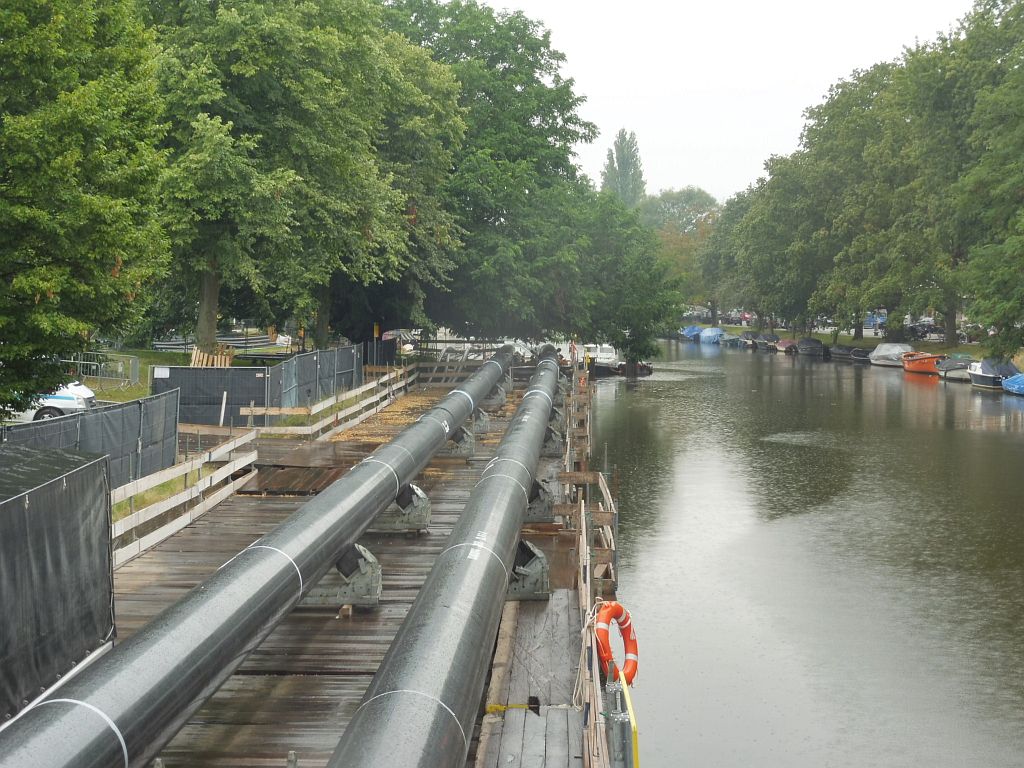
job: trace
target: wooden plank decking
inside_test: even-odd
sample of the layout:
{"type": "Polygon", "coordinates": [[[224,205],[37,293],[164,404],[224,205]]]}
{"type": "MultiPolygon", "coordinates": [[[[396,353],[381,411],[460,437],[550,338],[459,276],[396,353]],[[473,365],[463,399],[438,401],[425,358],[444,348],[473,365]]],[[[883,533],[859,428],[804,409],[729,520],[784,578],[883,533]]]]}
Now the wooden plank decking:
{"type": "MultiPolygon", "coordinates": [[[[193,717],[161,754],[166,768],[284,768],[289,751],[296,752],[300,768],[318,768],[327,762],[463,508],[506,427],[519,398],[513,398],[491,418],[488,433],[477,435],[475,455],[469,459],[437,456],[416,482],[432,499],[432,521],[425,534],[369,534],[360,541],[382,562],[384,587],[381,605],[373,610],[339,613],[336,608],[298,606],[246,660],[236,672],[193,717]]],[[[309,498],[393,436],[444,393],[434,390],[411,394],[329,443],[260,440],[257,476],[239,493],[166,541],[114,572],[119,639],[124,640],[239,552],[283,521],[309,498]]],[[[489,712],[476,727],[467,766],[482,768],[583,768],[582,713],[571,706],[581,644],[579,604],[575,588],[576,540],[554,525],[540,524],[524,535],[547,552],[552,565],[552,600],[506,605],[488,697],[489,712]]],[[[561,481],[594,482],[589,473],[572,473],[561,481]]]]}

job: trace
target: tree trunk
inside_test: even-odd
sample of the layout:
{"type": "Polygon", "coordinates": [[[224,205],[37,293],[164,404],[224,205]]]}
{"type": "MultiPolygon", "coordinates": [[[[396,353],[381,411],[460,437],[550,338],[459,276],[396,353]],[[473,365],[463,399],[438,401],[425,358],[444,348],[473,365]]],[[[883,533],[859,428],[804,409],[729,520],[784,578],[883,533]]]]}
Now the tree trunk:
{"type": "Polygon", "coordinates": [[[330,284],[318,288],[318,307],[313,335],[316,347],[320,349],[326,349],[329,344],[329,337],[331,305],[331,295],[330,284]]]}
{"type": "Polygon", "coordinates": [[[953,306],[945,310],[943,313],[945,328],[945,336],[946,344],[950,346],[958,346],[959,342],[956,323],[957,311],[955,304],[953,306]]]}
{"type": "Polygon", "coordinates": [[[214,353],[216,346],[217,319],[219,306],[219,294],[221,279],[215,259],[211,258],[207,262],[208,269],[199,273],[200,285],[199,306],[197,324],[197,347],[205,353],[214,353]]]}
{"type": "MultiPolygon", "coordinates": [[[[717,302],[713,300],[710,302],[711,316],[711,323],[712,327],[718,327],[719,323],[718,316],[719,315],[717,302]]],[[[634,370],[634,376],[635,374],[635,368],[634,370]]]]}
{"type": "Polygon", "coordinates": [[[859,317],[854,318],[854,322],[852,338],[854,340],[863,340],[863,318],[858,316],[859,317]]]}

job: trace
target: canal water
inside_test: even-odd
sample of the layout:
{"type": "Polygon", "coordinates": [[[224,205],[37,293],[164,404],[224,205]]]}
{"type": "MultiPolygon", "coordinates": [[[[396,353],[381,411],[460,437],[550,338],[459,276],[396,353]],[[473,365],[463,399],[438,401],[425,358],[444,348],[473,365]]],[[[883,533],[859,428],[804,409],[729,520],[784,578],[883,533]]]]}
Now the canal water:
{"type": "Polygon", "coordinates": [[[1024,767],[1024,400],[885,368],[667,342],[653,376],[633,384],[618,379],[598,382],[594,414],[594,462],[614,473],[620,503],[619,598],[631,611],[638,632],[641,662],[635,691],[643,768],[791,768],[1024,767]]]}

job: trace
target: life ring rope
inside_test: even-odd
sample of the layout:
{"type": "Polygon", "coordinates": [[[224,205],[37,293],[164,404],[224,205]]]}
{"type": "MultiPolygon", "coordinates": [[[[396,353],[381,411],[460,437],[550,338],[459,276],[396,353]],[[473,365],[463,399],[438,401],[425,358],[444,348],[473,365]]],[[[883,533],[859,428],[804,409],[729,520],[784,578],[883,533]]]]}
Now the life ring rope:
{"type": "Polygon", "coordinates": [[[632,625],[630,614],[624,606],[613,600],[597,604],[594,626],[599,658],[603,665],[607,674],[611,672],[614,660],[609,639],[610,624],[614,622],[618,627],[623,639],[625,654],[625,661],[621,669],[615,664],[614,679],[618,680],[621,674],[627,685],[632,685],[638,670],[638,644],[635,630],[632,625]]]}

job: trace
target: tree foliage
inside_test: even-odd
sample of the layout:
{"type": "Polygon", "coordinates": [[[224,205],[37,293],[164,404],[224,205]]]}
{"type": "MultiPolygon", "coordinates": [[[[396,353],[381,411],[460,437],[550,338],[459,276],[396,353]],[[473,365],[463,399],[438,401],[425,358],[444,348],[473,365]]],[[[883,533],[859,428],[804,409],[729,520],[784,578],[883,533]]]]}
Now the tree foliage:
{"type": "Polygon", "coordinates": [[[1022,4],[1008,0],[981,0],[953,33],[907,49],[899,60],[874,66],[834,85],[823,103],[809,110],[800,149],[787,158],[772,158],[766,165],[766,177],[727,204],[701,254],[705,278],[719,281],[718,292],[742,296],[748,306],[796,322],[822,312],[853,326],[867,311],[884,306],[893,315],[934,313],[944,319],[948,340],[955,343],[959,313],[996,331],[989,345],[1002,354],[1016,350],[1024,339],[1020,329],[1024,317],[1016,274],[1021,270],[1018,223],[1023,201],[1017,159],[1024,147],[1020,138],[1024,99],[1017,63],[1024,52],[1022,4]]]}
{"type": "Polygon", "coordinates": [[[53,358],[82,349],[95,332],[119,333],[142,308],[149,285],[165,267],[167,243],[157,219],[156,190],[164,160],[156,147],[161,137],[160,106],[153,71],[154,45],[128,0],[27,0],[0,13],[0,193],[0,270],[5,288],[0,297],[0,417],[27,407],[32,396],[54,388],[65,378],[53,358]]]}
{"type": "Polygon", "coordinates": [[[602,171],[601,191],[611,191],[629,208],[637,207],[645,199],[646,187],[637,139],[634,132],[626,133],[625,129],[620,129],[616,135],[612,146],[608,151],[606,161],[602,171]]]}

